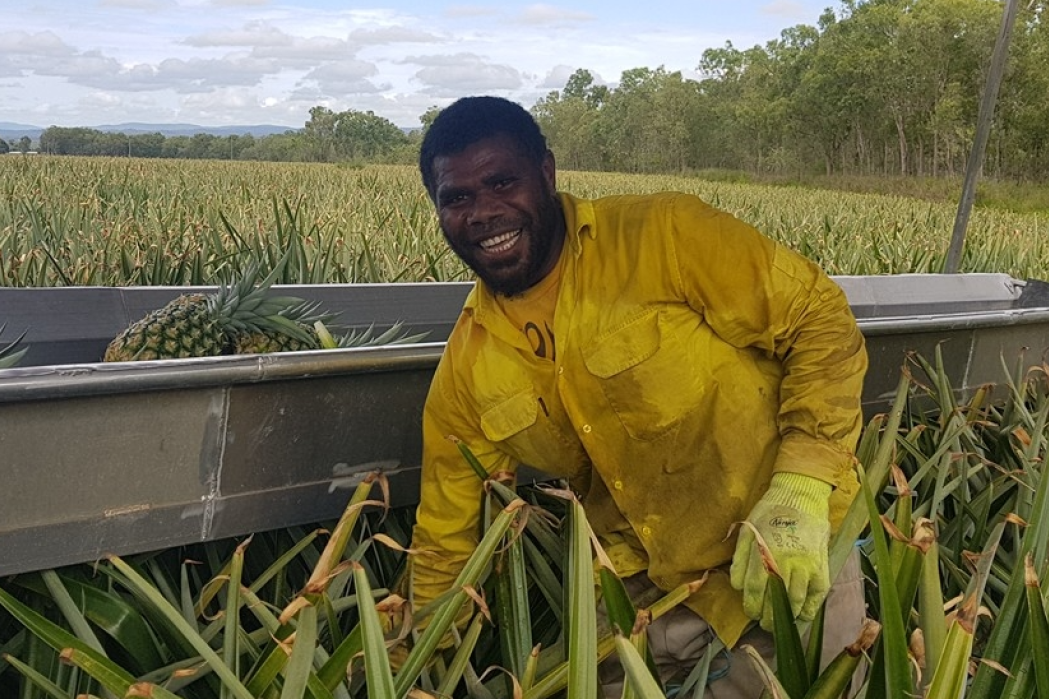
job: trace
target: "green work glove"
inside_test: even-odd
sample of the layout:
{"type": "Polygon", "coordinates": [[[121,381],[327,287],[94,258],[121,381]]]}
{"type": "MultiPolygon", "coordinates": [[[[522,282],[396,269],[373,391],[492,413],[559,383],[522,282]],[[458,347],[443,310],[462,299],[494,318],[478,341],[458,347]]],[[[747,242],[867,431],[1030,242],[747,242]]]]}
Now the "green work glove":
{"type": "MultiPolygon", "coordinates": [[[[830,485],[816,478],[793,473],[775,473],[767,491],[754,507],[747,519],[764,539],[783,578],[794,615],[804,620],[813,619],[830,587],[828,561],[830,485]]],[[[753,531],[744,525],[740,532],[730,571],[730,580],[733,587],[742,591],[744,612],[753,619],[760,619],[762,628],[772,631],[772,605],[764,603],[768,575],[763,565],[753,531]]]]}

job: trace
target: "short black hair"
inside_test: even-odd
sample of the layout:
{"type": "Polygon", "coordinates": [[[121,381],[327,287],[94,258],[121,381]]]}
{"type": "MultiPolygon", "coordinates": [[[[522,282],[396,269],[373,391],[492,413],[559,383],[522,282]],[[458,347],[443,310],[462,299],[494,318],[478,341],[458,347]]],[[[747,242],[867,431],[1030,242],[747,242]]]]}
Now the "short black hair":
{"type": "Polygon", "coordinates": [[[419,166],[424,185],[432,200],[435,195],[433,164],[437,157],[456,154],[480,140],[499,135],[509,136],[536,165],[541,164],[548,151],[545,138],[531,114],[518,104],[506,99],[492,96],[463,97],[441,111],[426,132],[420,149],[419,166]]]}

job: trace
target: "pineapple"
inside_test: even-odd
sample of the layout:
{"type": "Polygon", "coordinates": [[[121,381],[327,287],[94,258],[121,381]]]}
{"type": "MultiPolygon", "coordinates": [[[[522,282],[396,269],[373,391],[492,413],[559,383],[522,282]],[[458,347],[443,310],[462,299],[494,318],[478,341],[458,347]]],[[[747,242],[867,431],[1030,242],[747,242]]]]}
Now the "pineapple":
{"type": "MultiPolygon", "coordinates": [[[[23,333],[6,345],[0,345],[0,369],[12,367],[16,365],[22,357],[28,350],[28,346],[16,350],[21,341],[25,336],[26,332],[23,333]]],[[[0,325],[0,334],[1,336],[7,324],[0,325]]]]}
{"type": "MultiPolygon", "coordinates": [[[[249,329],[236,332],[232,338],[234,354],[252,354],[319,349],[321,345],[312,324],[326,322],[334,318],[335,314],[319,311],[319,304],[301,301],[279,311],[274,321],[278,323],[288,321],[284,327],[277,327],[267,331],[249,329]]],[[[294,301],[294,297],[284,297],[289,302],[294,301]]]]}
{"type": "Polygon", "coordinates": [[[252,332],[239,333],[234,337],[233,354],[253,354],[318,349],[319,345],[316,341],[306,342],[296,337],[278,332],[268,334],[260,331],[250,331],[252,332]]]}
{"type": "Polygon", "coordinates": [[[189,294],[180,296],[165,306],[133,324],[110,342],[103,361],[127,361],[223,355],[237,351],[238,338],[246,336],[275,338],[287,338],[316,347],[316,339],[308,329],[308,324],[331,315],[318,313],[316,305],[295,297],[267,297],[267,292],[279,273],[281,264],[262,282],[257,283],[257,266],[251,264],[240,278],[227,285],[221,285],[214,294],[189,294]]]}

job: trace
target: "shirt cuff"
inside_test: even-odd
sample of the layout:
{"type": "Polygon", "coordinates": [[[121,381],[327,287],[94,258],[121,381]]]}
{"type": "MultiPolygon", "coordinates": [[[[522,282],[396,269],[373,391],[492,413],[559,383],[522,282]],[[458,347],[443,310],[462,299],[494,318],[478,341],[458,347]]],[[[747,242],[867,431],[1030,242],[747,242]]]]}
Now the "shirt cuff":
{"type": "Polygon", "coordinates": [[[793,473],[816,478],[836,488],[851,474],[854,456],[834,442],[812,438],[806,435],[795,434],[783,437],[772,473],[793,473]]]}

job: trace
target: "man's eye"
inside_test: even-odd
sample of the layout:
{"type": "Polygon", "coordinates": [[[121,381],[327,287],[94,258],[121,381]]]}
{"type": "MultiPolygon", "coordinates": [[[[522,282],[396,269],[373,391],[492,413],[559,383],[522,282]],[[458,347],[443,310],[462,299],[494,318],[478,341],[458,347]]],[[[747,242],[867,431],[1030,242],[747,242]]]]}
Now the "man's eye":
{"type": "Polygon", "coordinates": [[[512,185],[516,180],[513,178],[505,178],[496,182],[495,187],[497,189],[504,189],[512,185]]]}

